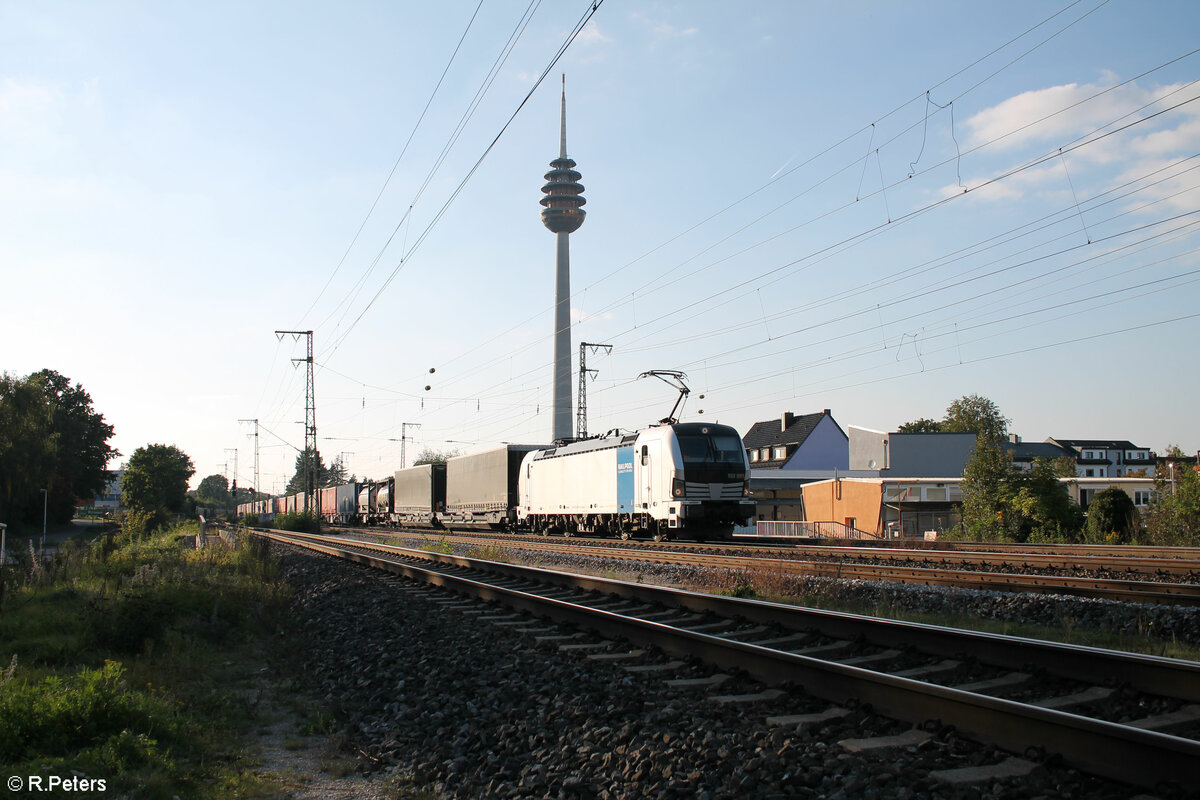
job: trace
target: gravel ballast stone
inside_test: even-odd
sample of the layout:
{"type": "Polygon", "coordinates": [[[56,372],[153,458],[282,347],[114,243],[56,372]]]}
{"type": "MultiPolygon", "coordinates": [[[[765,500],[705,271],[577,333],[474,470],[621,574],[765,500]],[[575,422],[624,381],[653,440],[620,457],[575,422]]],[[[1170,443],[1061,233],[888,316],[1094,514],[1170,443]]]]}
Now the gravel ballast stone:
{"type": "MultiPolygon", "coordinates": [[[[294,588],[292,614],[305,640],[296,657],[302,678],[335,712],[364,771],[386,771],[399,783],[440,797],[679,798],[812,797],[906,798],[1131,797],[1140,791],[1042,763],[1026,776],[959,785],[937,780],[934,771],[1000,764],[1012,755],[959,737],[953,729],[929,722],[930,741],[889,751],[885,757],[845,752],[837,741],[899,735],[913,726],[875,714],[867,707],[848,707],[849,714],[805,726],[768,726],[767,716],[819,713],[832,705],[791,686],[773,700],[749,704],[713,702],[712,695],[731,693],[726,687],[671,689],[663,679],[705,672],[692,662],[678,674],[631,674],[618,661],[590,660],[584,652],[560,652],[557,643],[544,643],[435,600],[436,594],[360,566],[279,547],[284,577],[294,588]]],[[[763,687],[735,675],[738,692],[761,691],[763,687]]],[[[508,615],[507,609],[480,606],[490,615],[508,615]]],[[[553,625],[531,619],[530,627],[553,625]]]]}

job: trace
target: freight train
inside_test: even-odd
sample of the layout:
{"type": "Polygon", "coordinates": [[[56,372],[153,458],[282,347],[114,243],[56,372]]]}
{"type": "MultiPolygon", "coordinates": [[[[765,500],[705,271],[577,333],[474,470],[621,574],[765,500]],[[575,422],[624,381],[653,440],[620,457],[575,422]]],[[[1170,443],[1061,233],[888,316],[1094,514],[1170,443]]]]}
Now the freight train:
{"type": "MultiPolygon", "coordinates": [[[[449,459],[445,464],[427,464],[399,470],[386,479],[320,489],[317,493],[317,512],[328,523],[445,528],[476,528],[546,535],[584,534],[661,539],[679,535],[695,538],[723,538],[752,517],[755,505],[749,496],[749,466],[740,435],[730,426],[699,422],[679,423],[672,420],[634,432],[611,431],[604,435],[553,446],[513,445],[449,459]]],[[[238,515],[253,513],[266,522],[277,513],[304,509],[304,495],[299,494],[239,505],[238,515]]]]}

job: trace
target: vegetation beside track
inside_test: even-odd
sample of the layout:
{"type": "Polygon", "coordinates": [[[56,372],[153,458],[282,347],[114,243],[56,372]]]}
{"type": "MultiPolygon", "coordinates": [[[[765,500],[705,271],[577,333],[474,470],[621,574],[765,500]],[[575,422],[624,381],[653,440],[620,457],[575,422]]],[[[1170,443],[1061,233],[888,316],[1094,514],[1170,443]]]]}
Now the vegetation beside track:
{"type": "Polygon", "coordinates": [[[289,589],[277,579],[275,561],[261,542],[247,538],[232,546],[217,542],[198,551],[192,543],[201,530],[194,523],[148,534],[135,524],[90,546],[71,545],[45,565],[34,558],[4,570],[6,584],[0,623],[0,759],[14,775],[69,776],[73,773],[105,780],[107,793],[166,798],[257,797],[276,791],[238,740],[258,723],[252,704],[246,701],[264,661],[261,638],[275,633],[289,589]]]}

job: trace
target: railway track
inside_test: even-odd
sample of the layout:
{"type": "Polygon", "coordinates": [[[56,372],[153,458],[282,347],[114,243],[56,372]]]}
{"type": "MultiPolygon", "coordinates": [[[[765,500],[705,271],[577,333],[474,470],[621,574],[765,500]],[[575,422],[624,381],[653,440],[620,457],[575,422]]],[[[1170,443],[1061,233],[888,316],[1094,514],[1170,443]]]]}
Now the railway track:
{"type": "MultiPolygon", "coordinates": [[[[667,548],[660,544],[634,544],[612,540],[582,541],[489,534],[455,534],[445,534],[446,541],[474,543],[481,546],[518,547],[522,549],[630,561],[645,561],[751,571],[757,570],[835,578],[890,581],[906,583],[1016,592],[1054,593],[1142,603],[1200,604],[1200,583],[1184,583],[1165,580],[1135,580],[1077,575],[1056,575],[994,569],[1002,564],[1012,570],[1021,570],[1028,562],[1012,558],[989,562],[995,571],[957,569],[949,566],[914,566],[892,563],[894,552],[870,551],[864,561],[840,559],[816,560],[803,557],[794,549],[730,553],[728,547],[707,546],[697,549],[694,544],[675,543],[667,548]]],[[[395,532],[347,529],[355,535],[394,536],[395,532]]],[[[1087,570],[1080,558],[1068,562],[1078,570],[1087,570]]],[[[1200,563],[1186,574],[1194,577],[1200,574],[1200,563]]],[[[1041,562],[1038,568],[1050,570],[1049,562],[1041,562]]]]}
{"type": "MultiPolygon", "coordinates": [[[[917,744],[934,719],[971,737],[1019,754],[1041,751],[1058,754],[1066,763],[1097,775],[1146,787],[1173,782],[1187,791],[1200,791],[1200,667],[1197,663],[770,604],[489,562],[325,536],[260,532],[266,538],[334,555],[515,609],[517,614],[493,616],[497,624],[530,625],[524,614],[566,622],[590,633],[563,637],[565,646],[603,658],[630,663],[630,669],[650,674],[668,673],[682,665],[652,658],[649,647],[671,659],[689,655],[726,672],[744,672],[768,687],[796,687],[834,706],[787,708],[794,696],[779,688],[715,698],[720,702],[771,702],[774,712],[766,723],[801,727],[848,712],[846,703],[870,704],[875,710],[916,726],[904,735],[917,744]]],[[[728,674],[677,678],[679,684],[700,688],[720,685],[728,674]]],[[[1002,769],[1022,769],[1010,759],[1002,769]]]]}

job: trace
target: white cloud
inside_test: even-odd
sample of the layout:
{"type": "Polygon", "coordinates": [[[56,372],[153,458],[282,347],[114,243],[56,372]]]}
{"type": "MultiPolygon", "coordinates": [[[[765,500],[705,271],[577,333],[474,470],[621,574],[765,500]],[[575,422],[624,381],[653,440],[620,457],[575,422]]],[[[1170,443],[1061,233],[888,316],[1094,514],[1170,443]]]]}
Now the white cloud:
{"type": "MultiPolygon", "coordinates": [[[[985,182],[1018,166],[1021,161],[993,168],[989,177],[963,177],[964,182],[988,201],[1014,201],[1036,194],[1040,199],[1061,204],[1072,204],[1076,196],[1081,201],[1110,186],[1138,179],[1164,164],[1200,150],[1200,102],[1182,106],[1150,120],[1152,114],[1200,96],[1200,87],[1181,84],[1146,86],[1133,83],[1103,92],[1119,79],[1107,72],[1101,82],[1089,84],[1074,83],[1023,92],[973,115],[965,123],[967,148],[983,147],[972,159],[1000,153],[1021,160],[1051,155],[1055,147],[1064,147],[1064,159],[1054,157],[1038,166],[1017,172],[992,185],[985,182]],[[1128,131],[1097,139],[1104,131],[1112,131],[1141,119],[1148,121],[1128,131]],[[1074,150],[1067,146],[1087,136],[1095,140],[1074,150]],[[1064,169],[1063,159],[1070,172],[1070,184],[1064,169]],[[1123,174],[1114,178],[1112,167],[1123,174]]],[[[962,192],[957,185],[940,188],[942,198],[962,192]]],[[[1152,195],[1148,190],[1138,201],[1152,195]]]]}
{"type": "Polygon", "coordinates": [[[1141,156],[1154,157],[1178,153],[1184,150],[1195,150],[1197,144],[1200,140],[1200,118],[1196,118],[1184,122],[1176,128],[1154,132],[1138,138],[1133,141],[1131,148],[1141,156]]]}
{"type": "Polygon", "coordinates": [[[36,138],[57,127],[58,121],[60,97],[57,91],[46,85],[21,83],[11,78],[6,78],[0,85],[0,136],[19,138],[36,138]]]}
{"type": "MultiPolygon", "coordinates": [[[[1023,199],[1030,191],[1039,191],[1043,197],[1050,191],[1060,189],[1069,195],[1070,191],[1066,174],[1060,161],[1056,159],[1040,166],[1016,173],[1002,180],[990,183],[996,176],[971,180],[965,183],[975,196],[992,201],[1006,201],[1023,199]]],[[[938,192],[939,197],[947,197],[962,193],[963,189],[957,184],[950,184],[942,187],[938,192]]]]}
{"type": "Polygon", "coordinates": [[[1024,92],[973,115],[964,124],[968,131],[967,146],[974,147],[993,142],[992,147],[1012,149],[1028,144],[1048,142],[1062,145],[1104,126],[1112,124],[1120,125],[1134,120],[1142,107],[1171,95],[1164,104],[1139,112],[1143,117],[1161,108],[1197,96],[1197,87],[1182,89],[1180,85],[1145,87],[1133,83],[1104,92],[1106,85],[1073,83],[1024,92]]]}
{"type": "Polygon", "coordinates": [[[606,44],[613,40],[604,34],[594,20],[590,20],[576,38],[575,43],[582,46],[598,46],[606,44]]]}
{"type": "Polygon", "coordinates": [[[697,34],[700,30],[695,26],[681,28],[661,19],[654,19],[641,12],[635,12],[631,15],[631,19],[649,29],[657,39],[667,39],[687,37],[697,34]]]}

